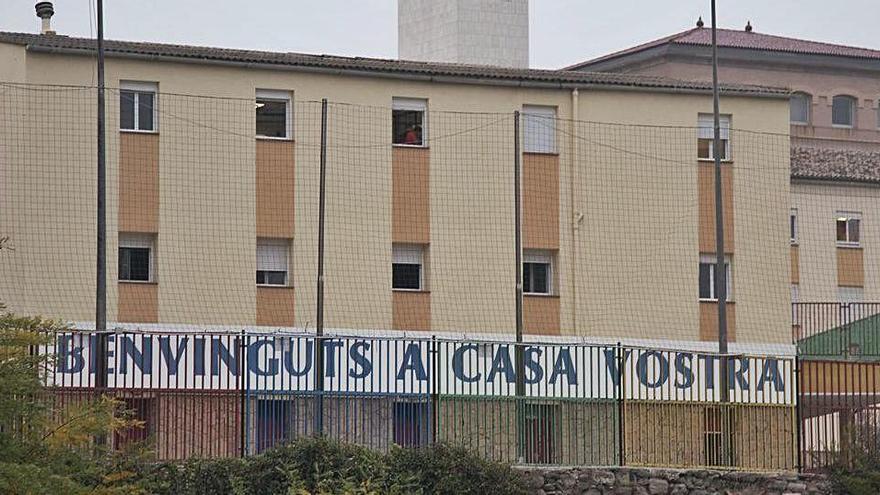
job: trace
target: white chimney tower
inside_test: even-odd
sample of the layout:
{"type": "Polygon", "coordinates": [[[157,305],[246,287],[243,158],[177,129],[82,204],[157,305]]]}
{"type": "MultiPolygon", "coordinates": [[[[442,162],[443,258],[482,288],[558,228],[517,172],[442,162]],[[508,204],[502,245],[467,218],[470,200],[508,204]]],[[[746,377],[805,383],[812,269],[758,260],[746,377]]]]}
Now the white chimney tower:
{"type": "Polygon", "coordinates": [[[398,54],[400,59],[408,60],[486,65],[519,68],[527,68],[529,64],[529,0],[398,0],[398,54]]]}

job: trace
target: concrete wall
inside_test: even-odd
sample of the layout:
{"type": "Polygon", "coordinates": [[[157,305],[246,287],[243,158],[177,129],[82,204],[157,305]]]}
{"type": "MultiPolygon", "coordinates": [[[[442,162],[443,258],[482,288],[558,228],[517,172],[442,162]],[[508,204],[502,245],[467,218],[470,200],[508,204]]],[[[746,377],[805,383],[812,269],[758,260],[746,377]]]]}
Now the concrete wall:
{"type": "Polygon", "coordinates": [[[529,63],[529,0],[399,0],[398,5],[398,36],[399,58],[407,60],[459,63],[525,68],[529,63]]]}

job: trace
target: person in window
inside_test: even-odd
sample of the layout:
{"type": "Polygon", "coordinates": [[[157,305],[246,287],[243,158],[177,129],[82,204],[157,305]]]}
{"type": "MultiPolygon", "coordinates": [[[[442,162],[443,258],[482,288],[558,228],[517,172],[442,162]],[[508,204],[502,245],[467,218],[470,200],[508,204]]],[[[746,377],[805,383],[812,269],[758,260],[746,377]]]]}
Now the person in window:
{"type": "Polygon", "coordinates": [[[420,126],[416,126],[414,127],[408,127],[404,135],[403,144],[410,145],[416,145],[420,144],[421,140],[420,136],[421,132],[420,126]]]}

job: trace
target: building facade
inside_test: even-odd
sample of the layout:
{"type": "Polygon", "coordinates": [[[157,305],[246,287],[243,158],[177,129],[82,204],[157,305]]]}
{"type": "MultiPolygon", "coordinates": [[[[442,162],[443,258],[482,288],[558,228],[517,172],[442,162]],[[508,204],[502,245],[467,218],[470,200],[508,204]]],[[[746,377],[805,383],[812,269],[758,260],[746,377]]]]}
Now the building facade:
{"type": "MultiPolygon", "coordinates": [[[[880,206],[880,51],[775,36],[754,32],[749,25],[744,31],[718,30],[719,81],[769,85],[791,88],[793,92],[790,105],[791,165],[791,215],[790,224],[792,301],[797,302],[864,302],[880,300],[880,221],[875,214],[880,206]]],[[[665,76],[697,81],[711,81],[711,30],[699,27],[569,67],[574,70],[665,76]]]]}

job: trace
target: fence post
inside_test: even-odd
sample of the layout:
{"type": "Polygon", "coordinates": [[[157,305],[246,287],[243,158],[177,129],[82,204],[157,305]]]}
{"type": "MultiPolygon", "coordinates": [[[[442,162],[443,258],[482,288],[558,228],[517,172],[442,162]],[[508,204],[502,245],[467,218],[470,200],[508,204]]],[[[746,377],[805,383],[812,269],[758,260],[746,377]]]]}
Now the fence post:
{"type": "Polygon", "coordinates": [[[247,437],[249,417],[247,413],[248,402],[247,399],[247,389],[245,380],[246,366],[246,354],[245,331],[243,328],[237,338],[239,350],[238,365],[238,382],[240,393],[240,417],[241,421],[240,432],[240,456],[244,458],[247,454],[247,437]]]}
{"type": "Polygon", "coordinates": [[[801,373],[799,352],[796,348],[794,381],[792,393],[795,401],[795,419],[796,423],[795,427],[796,441],[796,466],[797,472],[803,472],[803,461],[802,456],[803,452],[802,439],[803,428],[802,419],[802,409],[800,388],[801,382],[801,373]]]}
{"type": "Polygon", "coordinates": [[[431,443],[436,443],[439,430],[439,386],[438,361],[439,354],[438,347],[438,343],[435,335],[432,335],[431,346],[431,362],[430,366],[431,372],[431,426],[432,430],[431,437],[431,443]]]}
{"type": "Polygon", "coordinates": [[[517,461],[522,463],[525,459],[525,410],[523,399],[525,394],[524,373],[523,327],[523,289],[522,266],[522,211],[521,184],[520,111],[514,111],[514,214],[516,279],[515,288],[515,318],[516,332],[515,357],[515,406],[517,422],[517,461]]]}
{"type": "Polygon", "coordinates": [[[626,377],[622,346],[620,342],[618,342],[615,349],[615,358],[617,362],[617,368],[618,382],[615,391],[618,413],[617,431],[618,439],[618,462],[620,466],[626,466],[625,449],[625,408],[624,404],[625,392],[625,381],[626,377]]]}

